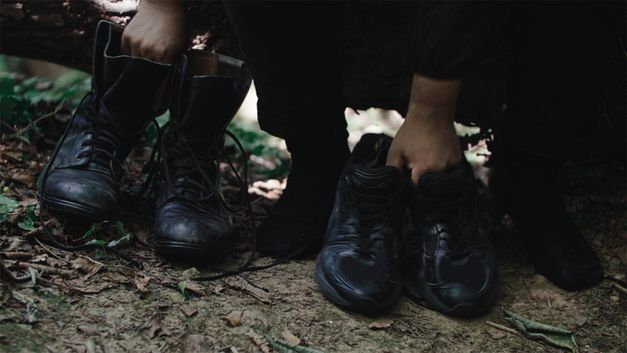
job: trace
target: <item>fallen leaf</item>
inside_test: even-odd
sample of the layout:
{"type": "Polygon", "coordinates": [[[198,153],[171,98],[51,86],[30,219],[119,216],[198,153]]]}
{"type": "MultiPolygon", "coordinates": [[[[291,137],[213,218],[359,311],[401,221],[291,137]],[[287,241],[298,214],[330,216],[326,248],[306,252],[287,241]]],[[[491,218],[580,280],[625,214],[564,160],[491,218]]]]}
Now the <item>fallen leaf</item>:
{"type": "Polygon", "coordinates": [[[133,277],[133,281],[137,289],[142,293],[147,293],[149,290],[147,288],[150,282],[151,278],[145,275],[137,275],[133,277]]]}
{"type": "Polygon", "coordinates": [[[152,339],[156,336],[170,336],[171,333],[167,327],[163,326],[160,317],[155,315],[143,326],[147,331],[148,336],[152,339]]]}
{"type": "Polygon", "coordinates": [[[299,345],[301,344],[301,340],[290,331],[287,328],[283,330],[281,334],[284,340],[288,343],[292,345],[299,345]]]}
{"type": "Polygon", "coordinates": [[[493,339],[500,339],[504,337],[506,337],[506,333],[500,330],[490,327],[489,326],[486,330],[487,334],[493,339]]]}
{"type": "Polygon", "coordinates": [[[85,279],[89,278],[95,274],[101,269],[105,266],[101,263],[91,259],[85,256],[80,255],[72,261],[73,268],[80,270],[86,274],[85,279]]]}
{"type": "Polygon", "coordinates": [[[392,326],[393,322],[393,320],[387,319],[380,319],[382,320],[377,320],[370,323],[368,326],[369,329],[378,330],[382,329],[386,329],[392,326]]]}
{"type": "Polygon", "coordinates": [[[246,334],[261,351],[263,353],[270,353],[273,351],[272,350],[268,344],[268,343],[263,337],[256,333],[252,330],[251,330],[246,334]]]}
{"type": "Polygon", "coordinates": [[[198,313],[198,310],[190,305],[184,305],[179,309],[188,317],[190,317],[198,313]]]}
{"type": "Polygon", "coordinates": [[[234,311],[221,318],[230,327],[237,327],[241,326],[241,319],[243,315],[243,312],[240,312],[234,311]]]}
{"type": "Polygon", "coordinates": [[[10,175],[9,179],[13,181],[18,182],[25,185],[25,186],[29,186],[33,184],[36,178],[32,175],[20,173],[15,173],[11,175],[10,175]]]}

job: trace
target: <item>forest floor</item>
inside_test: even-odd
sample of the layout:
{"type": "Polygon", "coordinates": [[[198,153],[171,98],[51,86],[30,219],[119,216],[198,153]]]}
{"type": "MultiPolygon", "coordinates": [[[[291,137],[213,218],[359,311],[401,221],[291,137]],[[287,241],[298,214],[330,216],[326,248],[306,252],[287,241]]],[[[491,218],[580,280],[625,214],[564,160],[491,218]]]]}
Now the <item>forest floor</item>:
{"type": "MultiPolygon", "coordinates": [[[[151,213],[148,201],[129,196],[117,226],[64,226],[44,213],[59,240],[73,243],[76,238],[113,240],[130,235],[130,241],[118,250],[141,264],[141,269],[109,251],[98,249],[70,252],[50,246],[36,216],[35,180],[51,152],[50,147],[12,139],[0,140],[0,174],[1,178],[0,221],[0,352],[280,352],[271,343],[276,339],[325,352],[565,352],[546,343],[529,339],[513,328],[503,314],[507,310],[533,320],[573,331],[581,353],[624,352],[627,345],[627,294],[624,289],[627,258],[627,236],[625,222],[625,164],[600,162],[570,166],[565,187],[568,208],[601,258],[607,277],[598,287],[576,293],[562,291],[534,272],[525,259],[522,237],[505,220],[491,238],[498,251],[500,263],[500,294],[497,304],[489,314],[475,319],[455,319],[429,310],[406,298],[388,315],[372,318],[346,312],[327,302],[319,293],[313,279],[314,259],[291,261],[267,269],[209,282],[194,281],[193,277],[218,273],[215,268],[194,267],[184,263],[170,263],[156,256],[151,249],[151,213]]],[[[242,237],[233,254],[221,268],[236,268],[251,252],[243,226],[242,237]]],[[[280,190],[270,190],[266,198],[254,195],[253,204],[257,212],[266,211],[280,190]]],[[[225,193],[235,197],[237,186],[226,177],[225,193]]],[[[256,186],[258,194],[266,187],[281,189],[277,181],[256,186]]],[[[141,166],[133,159],[128,168],[136,175],[141,166]]],[[[258,258],[256,264],[269,264],[273,259],[258,258]]],[[[265,179],[253,171],[252,179],[265,179]]],[[[129,178],[124,183],[132,186],[134,181],[129,178]]]]}

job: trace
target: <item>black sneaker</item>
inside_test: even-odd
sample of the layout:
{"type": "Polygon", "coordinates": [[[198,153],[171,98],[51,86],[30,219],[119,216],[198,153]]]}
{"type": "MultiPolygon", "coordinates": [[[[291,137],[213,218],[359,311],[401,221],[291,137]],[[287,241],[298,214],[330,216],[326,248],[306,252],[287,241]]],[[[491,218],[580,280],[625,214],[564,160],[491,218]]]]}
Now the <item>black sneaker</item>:
{"type": "Polygon", "coordinates": [[[222,148],[225,129],[246,96],[251,80],[241,61],[225,56],[195,52],[183,56],[179,64],[181,71],[177,97],[171,109],[171,124],[167,127],[161,149],[161,162],[155,182],[154,193],[156,205],[153,229],[155,251],[163,256],[196,261],[217,261],[226,257],[234,236],[231,212],[220,190],[218,156],[222,148]],[[197,72],[198,68],[210,68],[212,63],[217,67],[216,72],[197,72]]]}
{"type": "Polygon", "coordinates": [[[468,316],[481,314],[491,309],[496,297],[497,268],[494,250],[487,238],[487,213],[480,207],[472,169],[465,160],[461,163],[443,172],[432,172],[422,175],[417,186],[412,184],[409,201],[409,206],[413,221],[421,238],[420,261],[404,269],[404,282],[405,290],[412,299],[420,302],[424,301],[428,307],[446,314],[458,316],[468,316]]]}
{"type": "Polygon", "coordinates": [[[149,121],[164,111],[165,107],[154,107],[159,98],[158,87],[163,86],[171,70],[171,66],[122,55],[120,51],[121,29],[108,22],[103,21],[98,24],[94,54],[94,76],[92,82],[92,91],[83,99],[38,181],[38,197],[42,206],[62,215],[92,221],[107,218],[118,212],[120,195],[119,183],[123,173],[122,163],[139,139],[149,121]]]}
{"type": "Polygon", "coordinates": [[[515,227],[519,228],[525,237],[529,259],[536,271],[564,290],[574,291],[596,286],[603,278],[603,269],[598,257],[568,214],[561,199],[559,170],[561,165],[560,161],[533,156],[518,152],[506,151],[502,159],[498,161],[492,171],[490,179],[490,189],[496,201],[512,218],[515,227]]]}
{"type": "Polygon", "coordinates": [[[398,254],[397,243],[404,211],[403,193],[405,184],[404,177],[399,169],[386,166],[387,153],[392,139],[384,135],[366,134],[356,146],[339,182],[334,206],[325,237],[322,250],[318,257],[315,276],[321,292],[329,300],[337,305],[353,311],[369,314],[377,314],[385,312],[394,307],[399,300],[401,292],[401,283],[398,271],[398,254]]]}

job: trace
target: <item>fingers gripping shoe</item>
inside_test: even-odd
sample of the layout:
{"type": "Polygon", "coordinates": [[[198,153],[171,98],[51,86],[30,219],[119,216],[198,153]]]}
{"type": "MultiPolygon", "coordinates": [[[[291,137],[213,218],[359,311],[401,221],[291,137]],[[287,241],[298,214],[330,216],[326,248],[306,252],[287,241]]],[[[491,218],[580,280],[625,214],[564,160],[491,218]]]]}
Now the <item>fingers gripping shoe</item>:
{"type": "Polygon", "coordinates": [[[94,54],[94,75],[92,81],[92,89],[81,102],[49,161],[38,180],[38,197],[42,206],[62,215],[96,220],[105,218],[115,214],[119,207],[119,183],[123,173],[122,164],[150,120],[165,110],[157,104],[161,95],[157,87],[166,87],[170,66],[124,55],[120,53],[121,29],[108,22],[103,21],[98,24],[94,54]]]}
{"type": "Polygon", "coordinates": [[[490,309],[496,297],[497,268],[494,250],[487,238],[486,230],[487,214],[479,207],[472,169],[467,162],[463,162],[443,172],[433,172],[423,175],[420,179],[418,185],[412,185],[408,203],[413,221],[421,237],[420,261],[407,268],[404,277],[404,284],[409,296],[416,300],[424,300],[428,307],[446,314],[460,316],[478,315],[490,309]]]}
{"type": "Polygon", "coordinates": [[[339,181],[335,202],[321,253],[318,255],[315,277],[323,295],[332,302],[337,305],[353,311],[369,314],[383,313],[394,307],[400,298],[401,288],[397,259],[397,242],[404,205],[402,201],[404,186],[404,179],[400,169],[384,166],[391,138],[383,135],[366,134],[358,143],[339,181]]]}
{"type": "Polygon", "coordinates": [[[172,124],[167,128],[161,150],[161,161],[155,183],[154,194],[156,205],[153,229],[155,250],[163,256],[212,261],[224,258],[233,238],[233,229],[230,211],[220,191],[219,170],[217,159],[223,143],[223,134],[227,125],[243,101],[251,83],[250,75],[242,66],[242,62],[233,58],[202,52],[189,52],[180,62],[180,82],[171,112],[172,124]]]}

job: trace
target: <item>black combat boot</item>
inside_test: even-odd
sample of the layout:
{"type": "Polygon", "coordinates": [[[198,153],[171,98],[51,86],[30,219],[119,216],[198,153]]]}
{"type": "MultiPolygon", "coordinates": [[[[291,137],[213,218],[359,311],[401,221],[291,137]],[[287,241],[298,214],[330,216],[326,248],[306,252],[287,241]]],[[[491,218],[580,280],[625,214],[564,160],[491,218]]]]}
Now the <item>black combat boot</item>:
{"type": "Polygon", "coordinates": [[[155,251],[164,256],[199,261],[215,261],[225,257],[233,236],[231,215],[220,191],[218,156],[222,147],[224,131],[244,99],[251,83],[251,78],[239,60],[225,56],[201,52],[191,52],[182,58],[179,67],[180,80],[171,110],[171,123],[166,129],[161,148],[161,162],[155,182],[154,193],[156,204],[153,232],[155,251]]]}
{"type": "Polygon", "coordinates": [[[405,290],[412,299],[426,302],[427,306],[442,313],[458,316],[470,316],[484,313],[492,307],[497,293],[497,268],[494,250],[487,237],[489,215],[478,198],[473,171],[470,165],[465,161],[442,172],[430,172],[422,175],[417,185],[411,184],[408,203],[414,224],[421,238],[420,247],[416,252],[420,254],[414,264],[403,269],[403,281],[405,290]]]}
{"type": "Polygon", "coordinates": [[[353,311],[369,314],[379,314],[388,311],[397,304],[401,293],[401,282],[398,270],[398,254],[397,243],[400,231],[402,215],[405,211],[404,193],[405,179],[400,170],[394,167],[386,166],[387,153],[392,140],[389,136],[375,134],[365,134],[356,146],[339,182],[334,206],[325,237],[322,250],[317,260],[315,276],[321,292],[328,299],[335,304],[353,311]]]}
{"type": "Polygon", "coordinates": [[[150,120],[166,110],[161,107],[161,99],[167,87],[167,79],[172,66],[122,55],[120,50],[122,29],[109,22],[102,21],[98,24],[94,52],[92,90],[83,99],[38,181],[38,197],[42,206],[62,215],[94,221],[114,215],[119,209],[120,190],[119,183],[123,173],[122,163],[138,140],[150,120]]]}
{"type": "Polygon", "coordinates": [[[497,203],[512,217],[514,224],[525,237],[529,259],[537,271],[562,289],[573,291],[593,287],[603,279],[603,269],[598,257],[568,214],[561,198],[560,171],[561,161],[535,156],[521,151],[505,150],[493,168],[490,179],[490,189],[497,203]]]}

